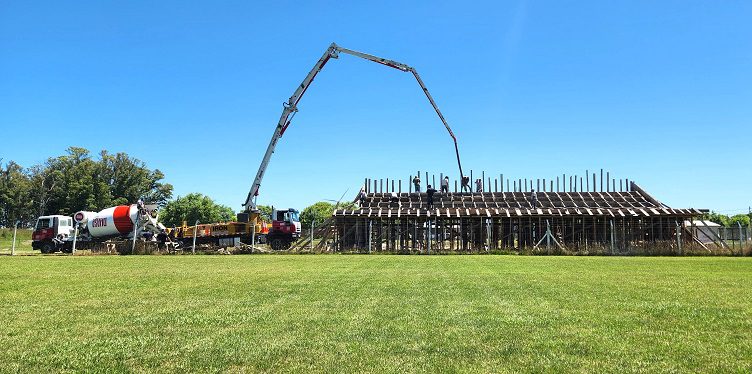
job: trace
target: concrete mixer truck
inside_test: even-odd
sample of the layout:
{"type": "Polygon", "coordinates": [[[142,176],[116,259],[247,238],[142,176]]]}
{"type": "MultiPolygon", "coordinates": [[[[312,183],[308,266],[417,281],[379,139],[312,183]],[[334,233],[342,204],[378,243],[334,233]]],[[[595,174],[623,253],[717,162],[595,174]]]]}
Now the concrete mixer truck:
{"type": "Polygon", "coordinates": [[[74,238],[78,243],[99,242],[119,239],[123,240],[132,239],[134,234],[139,238],[149,237],[153,240],[165,227],[157,221],[158,216],[156,205],[138,204],[124,205],[108,208],[99,212],[79,211],[71,217],[62,215],[39,216],[32,235],[32,248],[43,253],[53,253],[59,251],[70,253],[73,248],[74,238]]]}

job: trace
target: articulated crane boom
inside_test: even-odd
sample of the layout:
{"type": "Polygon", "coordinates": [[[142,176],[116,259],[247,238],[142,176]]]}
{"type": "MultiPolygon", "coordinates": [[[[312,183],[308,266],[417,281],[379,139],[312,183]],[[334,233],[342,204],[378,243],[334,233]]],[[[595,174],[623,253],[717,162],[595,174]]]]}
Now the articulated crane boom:
{"type": "Polygon", "coordinates": [[[244,205],[246,212],[255,209],[254,197],[258,195],[259,188],[269,162],[278,142],[290,124],[292,119],[297,111],[297,105],[304,94],[317,75],[331,58],[338,58],[340,53],[345,53],[394,68],[404,72],[412,73],[452,138],[454,144],[460,175],[460,180],[464,176],[461,165],[457,139],[419,75],[413,67],[394,61],[359,52],[338,46],[336,43],[332,43],[305,78],[287,102],[283,103],[284,109],[272,137],[244,205]]]}

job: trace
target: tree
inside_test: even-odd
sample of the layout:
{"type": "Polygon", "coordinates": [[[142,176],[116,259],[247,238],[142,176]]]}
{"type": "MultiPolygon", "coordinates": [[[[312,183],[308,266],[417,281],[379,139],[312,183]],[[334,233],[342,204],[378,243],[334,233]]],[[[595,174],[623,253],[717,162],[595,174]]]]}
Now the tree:
{"type": "Polygon", "coordinates": [[[271,223],[271,216],[273,212],[273,208],[271,206],[263,205],[258,205],[257,208],[260,212],[260,217],[262,221],[267,223],[271,223]]]}
{"type": "Polygon", "coordinates": [[[314,221],[317,225],[323,222],[331,216],[334,209],[334,205],[328,202],[321,201],[314,204],[305,208],[300,214],[300,218],[302,229],[310,229],[311,225],[314,221]]]}
{"type": "Polygon", "coordinates": [[[729,218],[728,222],[731,227],[737,227],[737,223],[741,224],[741,226],[745,227],[750,225],[750,216],[747,214],[738,214],[729,218]]]}
{"type": "Polygon", "coordinates": [[[151,170],[142,162],[123,153],[119,153],[112,155],[105,151],[100,152],[100,160],[94,160],[87,149],[78,147],[68,147],[65,155],[48,158],[45,163],[25,169],[13,162],[8,163],[4,169],[0,164],[0,225],[11,225],[17,218],[23,222],[33,222],[37,215],[60,214],[71,215],[80,210],[98,211],[114,205],[132,204],[140,199],[163,206],[171,197],[173,188],[170,184],[162,182],[164,175],[160,170],[151,170]]]}
{"type": "Polygon", "coordinates": [[[703,220],[713,222],[725,227],[728,227],[729,223],[729,217],[725,215],[710,211],[712,212],[703,214],[702,218],[703,220]]]}
{"type": "Polygon", "coordinates": [[[168,202],[161,211],[160,220],[165,226],[180,226],[185,222],[189,225],[193,225],[197,220],[202,223],[207,223],[224,222],[233,220],[235,216],[234,211],[229,207],[218,204],[209,197],[199,193],[192,193],[168,202]]]}
{"type": "Polygon", "coordinates": [[[9,227],[14,225],[19,220],[23,226],[29,225],[33,221],[34,211],[30,196],[31,194],[31,180],[27,171],[11,160],[3,169],[0,163],[0,225],[9,227]]]}

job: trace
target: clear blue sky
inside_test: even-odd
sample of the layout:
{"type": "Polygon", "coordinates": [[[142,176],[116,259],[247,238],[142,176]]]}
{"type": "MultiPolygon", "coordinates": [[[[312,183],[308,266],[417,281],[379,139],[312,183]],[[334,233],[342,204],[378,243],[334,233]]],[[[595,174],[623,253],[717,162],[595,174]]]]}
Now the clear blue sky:
{"type": "MultiPolygon", "coordinates": [[[[750,158],[752,127],[752,1],[495,1],[484,3],[452,2],[300,2],[156,1],[2,1],[0,8],[0,157],[29,166],[61,153],[70,145],[128,153],[163,171],[178,195],[200,191],[239,211],[285,101],[331,42],[413,65],[419,71],[457,135],[465,168],[518,178],[544,178],[605,168],[618,177],[630,177],[669,206],[707,208],[726,213],[745,212],[752,203],[752,162],[750,158]]],[[[326,66],[299,105],[300,110],[278,147],[264,181],[258,203],[301,208],[321,199],[337,199],[349,188],[348,198],[355,194],[364,177],[405,179],[417,170],[458,175],[451,140],[410,75],[344,55],[326,66]]]]}

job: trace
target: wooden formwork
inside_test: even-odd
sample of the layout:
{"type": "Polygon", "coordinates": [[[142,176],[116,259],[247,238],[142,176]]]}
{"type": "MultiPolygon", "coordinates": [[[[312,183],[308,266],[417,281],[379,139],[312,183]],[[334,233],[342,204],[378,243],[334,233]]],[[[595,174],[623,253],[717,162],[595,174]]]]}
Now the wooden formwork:
{"type": "MultiPolygon", "coordinates": [[[[364,191],[365,199],[356,199],[359,204],[358,208],[335,211],[330,222],[330,249],[334,251],[420,253],[524,251],[542,251],[548,253],[597,253],[610,254],[629,253],[648,248],[664,248],[666,253],[681,253],[683,248],[694,242],[691,232],[684,222],[702,214],[698,209],[675,209],[662,204],[633,182],[624,179],[617,187],[615,178],[602,189],[578,186],[576,177],[570,177],[571,185],[562,185],[559,179],[536,183],[544,188],[535,192],[522,190],[522,186],[533,187],[533,181],[521,180],[516,190],[505,191],[503,176],[500,191],[498,180],[493,183],[488,179],[486,186],[496,186],[494,192],[436,193],[431,206],[425,192],[403,191],[401,181],[388,183],[385,193],[382,183],[366,179],[364,191]]],[[[593,187],[598,181],[593,173],[593,187]]]]}

